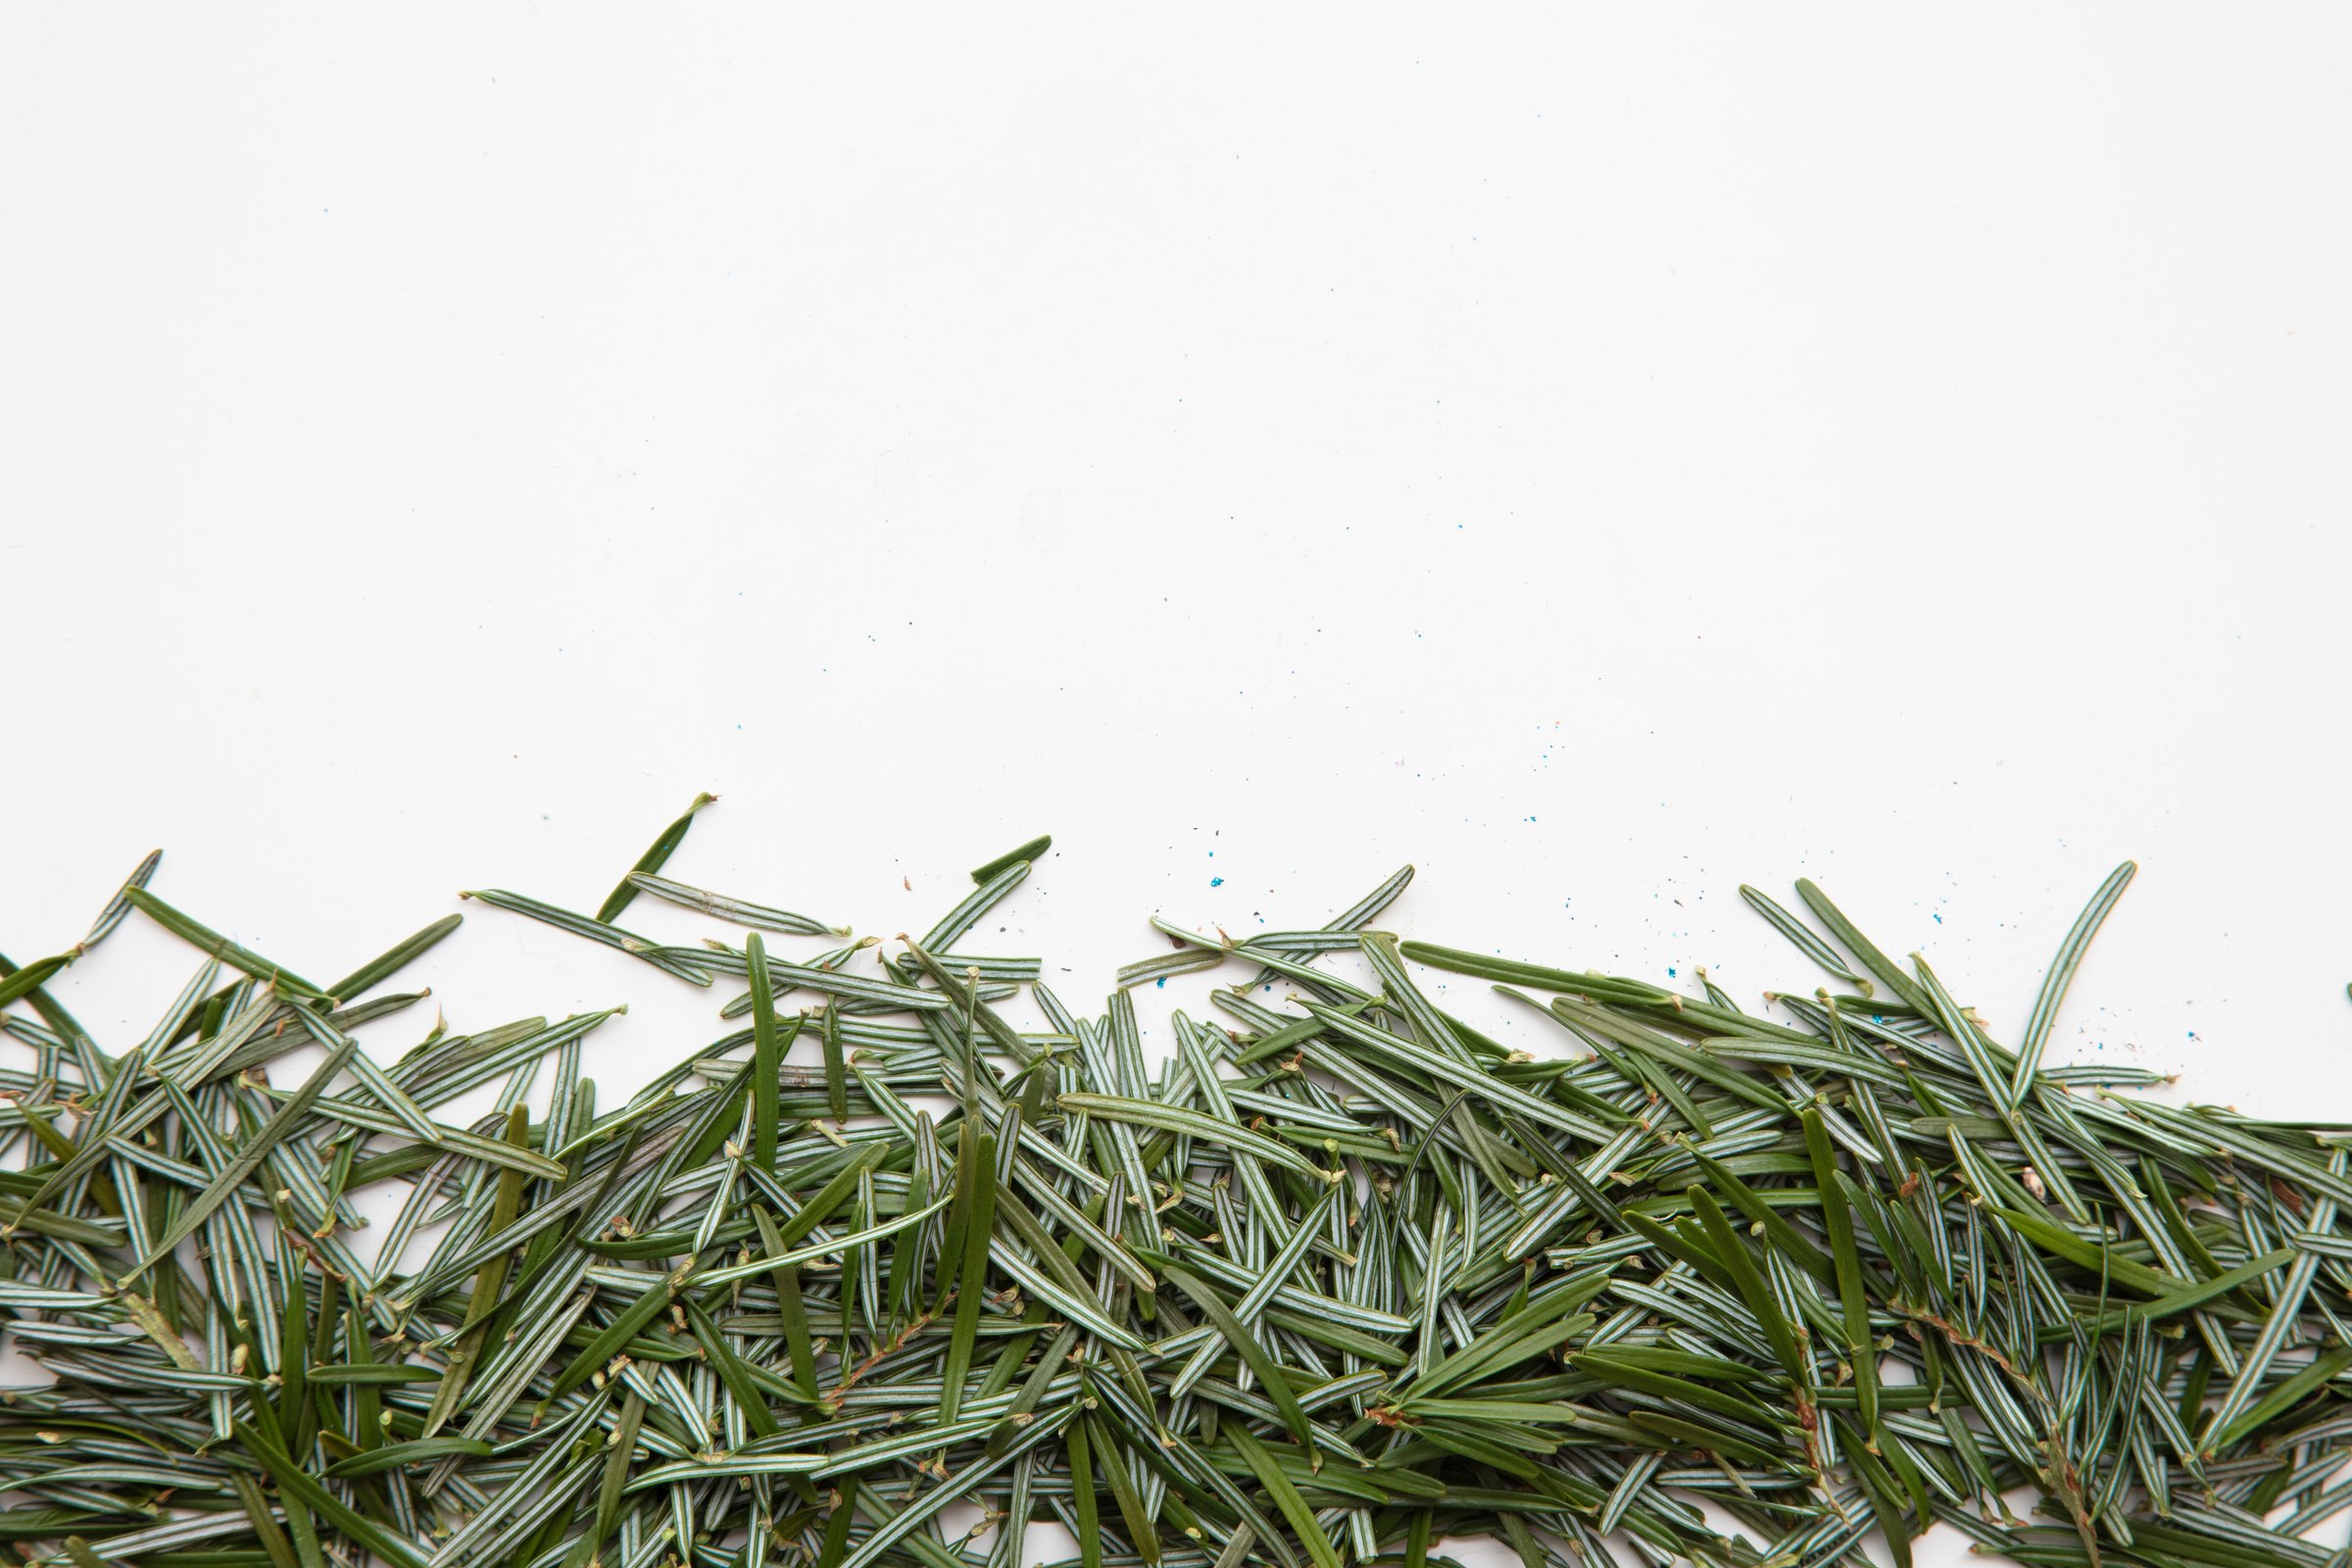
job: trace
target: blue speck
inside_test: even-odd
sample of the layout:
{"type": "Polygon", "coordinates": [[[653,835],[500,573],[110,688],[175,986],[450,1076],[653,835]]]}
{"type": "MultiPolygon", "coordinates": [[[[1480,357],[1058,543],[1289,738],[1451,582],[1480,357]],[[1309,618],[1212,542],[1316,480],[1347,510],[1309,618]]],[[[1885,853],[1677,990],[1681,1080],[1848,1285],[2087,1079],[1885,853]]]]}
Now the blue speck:
{"type": "Polygon", "coordinates": [[[1211,877],[1209,886],[1214,887],[1221,886],[1224,880],[1222,877],[1211,877]]]}
{"type": "Polygon", "coordinates": [[[1934,913],[1932,917],[1939,925],[1943,923],[1939,913],[1934,913]]]}
{"type": "Polygon", "coordinates": [[[1155,986],[1160,989],[1164,989],[1166,982],[1166,976],[1161,976],[1156,979],[1155,986]]]}
{"type": "Polygon", "coordinates": [[[1679,976],[1677,968],[1670,966],[1667,971],[1670,978],[1679,976]]]}

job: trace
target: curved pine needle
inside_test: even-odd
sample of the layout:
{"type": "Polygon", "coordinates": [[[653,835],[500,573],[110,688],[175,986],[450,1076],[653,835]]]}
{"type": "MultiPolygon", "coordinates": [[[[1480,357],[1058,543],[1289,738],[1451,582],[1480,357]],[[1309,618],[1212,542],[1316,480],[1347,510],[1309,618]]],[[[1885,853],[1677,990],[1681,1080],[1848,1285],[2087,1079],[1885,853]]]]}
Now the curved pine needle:
{"type": "Polygon", "coordinates": [[[2010,1097],[2011,1107],[2021,1104],[2032,1083],[2057,1014],[2076,972],[2101,925],[2136,873],[2136,863],[2127,859],[2109,874],[2069,930],[2040,986],[2019,1047],[2010,1097]]]}
{"type": "Polygon", "coordinates": [[[79,955],[76,951],[45,957],[24,966],[0,980],[0,1006],[4,1006],[32,993],[70,965],[79,955]]]}
{"type": "Polygon", "coordinates": [[[145,888],[160,865],[163,852],[158,848],[145,856],[117,892],[102,908],[89,930],[76,946],[84,950],[94,947],[115,929],[129,911],[131,905],[126,893],[133,888],[145,888]]]}
{"type": "Polygon", "coordinates": [[[609,920],[595,920],[534,899],[497,888],[462,892],[460,898],[475,900],[545,923],[566,932],[632,955],[657,968],[698,986],[709,987],[714,978],[708,969],[686,962],[662,951],[660,946],[611,924],[609,920]]]}
{"type": "Polygon", "coordinates": [[[1891,959],[1858,930],[1812,880],[1800,878],[1795,886],[1803,902],[1841,944],[1905,1005],[1926,1016],[1933,1012],[1925,995],[1891,959]]]}
{"type": "Polygon", "coordinates": [[[126,902],[174,935],[232,967],[256,979],[274,986],[281,995],[302,1000],[321,999],[329,995],[293,973],[196,921],[143,888],[126,886],[122,895],[126,902]]]}
{"type": "Polygon", "coordinates": [[[971,879],[976,885],[984,885],[1016,863],[1033,862],[1043,858],[1054,842],[1050,834],[1043,834],[974,868],[970,873],[971,879]]]}
{"type": "Polygon", "coordinates": [[[1758,889],[1743,883],[1739,889],[1741,899],[1803,955],[1833,976],[1853,983],[1865,998],[1871,994],[1870,984],[1831,948],[1784,907],[1758,889]]]}
{"type": "Polygon", "coordinates": [[[846,937],[852,934],[847,926],[831,926],[808,916],[704,890],[646,872],[632,872],[627,879],[634,887],[662,901],[756,930],[786,934],[846,937]]]}
{"type": "Polygon", "coordinates": [[[328,988],[328,994],[340,1001],[349,1002],[376,986],[455,932],[463,922],[463,914],[453,913],[431,923],[328,988]]]}
{"type": "Polygon", "coordinates": [[[697,794],[683,814],[666,827],[616,885],[600,906],[594,918],[598,923],[609,923],[626,908],[640,890],[635,880],[636,875],[658,873],[686,837],[698,812],[718,798],[703,791],[697,794]]]}
{"type": "Polygon", "coordinates": [[[1122,989],[1161,980],[1180,974],[1217,967],[1228,956],[1223,950],[1195,948],[1155,956],[1120,966],[1115,973],[1115,984],[1122,989]]]}

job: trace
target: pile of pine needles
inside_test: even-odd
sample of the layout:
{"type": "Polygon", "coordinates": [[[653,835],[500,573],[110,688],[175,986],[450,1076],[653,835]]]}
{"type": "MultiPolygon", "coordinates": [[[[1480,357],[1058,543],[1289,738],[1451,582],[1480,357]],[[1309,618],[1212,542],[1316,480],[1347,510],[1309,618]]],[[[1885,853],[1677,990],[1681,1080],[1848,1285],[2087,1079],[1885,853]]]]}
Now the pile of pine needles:
{"type": "Polygon", "coordinates": [[[444,1033],[381,1066],[353,1033],[419,1000],[381,987],[459,923],[453,914],[334,984],[313,985],[147,892],[151,856],[79,945],[0,980],[0,1023],[27,1059],[0,1074],[0,1340],[46,1376],[0,1392],[0,1549],[24,1561],[188,1568],[1024,1567],[1058,1521],[1087,1568],[1424,1564],[1446,1539],[1499,1538],[1532,1568],[1898,1560],[1933,1523],[2045,1568],[2340,1568],[2345,1557],[2304,1538],[2352,1501],[2352,1339],[2334,1305],[2352,1289],[2346,1126],[2275,1122],[2117,1095],[2154,1074],[2041,1062],[2067,984],[2132,867],[2108,880],[2066,939],[2015,1047],[1999,1045],[1922,961],[1893,962],[1810,883],[1797,885],[1812,921],[1742,891],[1829,980],[1746,1011],[1702,975],[1698,994],[1401,940],[1374,928],[1410,867],[1322,927],[1231,941],[1160,922],[1175,946],[1127,969],[1101,1016],[1073,1013],[1039,980],[1040,963],[957,947],[1047,849],[1042,839],[974,872],[974,891],[923,937],[888,943],[662,878],[690,809],[591,916],[496,890],[470,897],[612,946],[687,984],[723,989],[728,1031],[615,1105],[582,1072],[582,1042],[610,1012],[444,1033]],[[43,985],[135,909],[200,949],[202,965],[147,1038],[110,1054],[43,985]],[[1510,1053],[1433,1002],[1415,965],[1487,981],[1559,1027],[1560,1056],[1510,1053]],[[1164,1062],[1149,1063],[1130,987],[1221,964],[1215,1019],[1172,1017],[1164,1062]],[[677,948],[614,923],[641,894],[683,906],[746,933],[677,948]],[[435,1113],[494,1085],[495,1107],[466,1127],[435,1113]],[[1043,1027],[1015,1027],[1001,1004],[1024,992],[1043,1027]]]}

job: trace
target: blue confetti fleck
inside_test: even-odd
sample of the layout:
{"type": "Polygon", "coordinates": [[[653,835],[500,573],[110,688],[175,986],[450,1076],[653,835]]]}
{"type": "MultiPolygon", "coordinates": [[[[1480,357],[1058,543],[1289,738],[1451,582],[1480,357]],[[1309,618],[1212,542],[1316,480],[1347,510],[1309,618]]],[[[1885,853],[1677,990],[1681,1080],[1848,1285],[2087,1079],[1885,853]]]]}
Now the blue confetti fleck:
{"type": "Polygon", "coordinates": [[[1214,887],[1221,886],[1224,880],[1222,877],[1211,877],[1209,886],[1214,887]]]}
{"type": "Polygon", "coordinates": [[[1166,979],[1165,975],[1156,979],[1155,984],[1158,989],[1165,989],[1166,979]]]}
{"type": "Polygon", "coordinates": [[[1939,913],[1934,913],[1932,917],[1939,925],[1943,923],[1939,913]]]}
{"type": "Polygon", "coordinates": [[[1677,968],[1670,966],[1667,971],[1670,978],[1679,976],[1677,968]]]}

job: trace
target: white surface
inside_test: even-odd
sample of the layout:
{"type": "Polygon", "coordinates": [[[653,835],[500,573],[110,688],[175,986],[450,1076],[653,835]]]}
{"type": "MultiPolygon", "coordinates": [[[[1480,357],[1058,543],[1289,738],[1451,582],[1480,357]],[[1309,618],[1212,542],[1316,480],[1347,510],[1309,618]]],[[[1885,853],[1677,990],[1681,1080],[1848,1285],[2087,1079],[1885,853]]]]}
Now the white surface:
{"type": "MultiPolygon", "coordinates": [[[[1156,947],[1143,917],[1310,924],[1408,858],[1423,875],[1388,923],[1427,938],[1652,976],[1703,962],[1740,996],[1817,979],[1738,903],[1736,886],[1817,875],[1891,952],[1922,947],[1965,999],[2013,1031],[2076,907],[2120,858],[2144,867],[2079,980],[2057,1048],[2183,1072],[2187,1093],[2272,1112],[2350,1117],[2345,719],[2352,108],[2339,83],[2352,19],[2323,8],[1492,14],[1480,22],[1191,8],[1163,25],[1083,10],[1016,15],[456,8],[385,19],[257,6],[238,12],[19,10],[0,23],[0,644],[13,697],[0,946],[22,961],[70,942],[142,851],[167,846],[158,892],[303,971],[327,978],[488,884],[589,907],[697,788],[722,794],[671,867],[680,877],[893,933],[933,919],[976,862],[1044,828],[1058,847],[986,946],[1044,955],[1074,1001],[1156,947]]],[[[626,959],[482,909],[420,968],[457,1026],[631,1001],[595,1041],[594,1071],[616,1093],[715,1032],[710,1002],[626,959]]],[[[136,920],[58,988],[114,1048],[137,1036],[192,963],[136,920]]]]}

